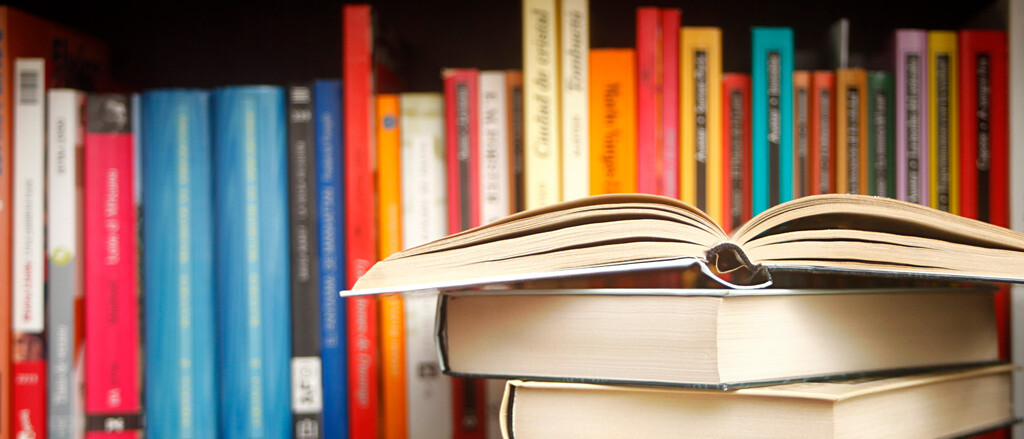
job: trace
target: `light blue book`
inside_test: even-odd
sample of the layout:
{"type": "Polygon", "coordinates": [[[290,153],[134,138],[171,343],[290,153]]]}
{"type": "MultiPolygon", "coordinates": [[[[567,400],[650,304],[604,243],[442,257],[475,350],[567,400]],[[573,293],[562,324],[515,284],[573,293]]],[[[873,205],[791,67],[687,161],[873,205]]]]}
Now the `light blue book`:
{"type": "Polygon", "coordinates": [[[791,28],[771,27],[754,27],[752,31],[752,62],[751,66],[752,84],[752,215],[756,215],[772,206],[791,200],[793,196],[793,136],[792,107],[793,33],[791,28]]]}
{"type": "Polygon", "coordinates": [[[145,290],[145,378],[146,436],[164,438],[202,438],[217,429],[217,407],[215,358],[217,354],[214,305],[213,220],[209,92],[197,90],[160,90],[143,93],[141,100],[141,149],[145,218],[142,225],[143,255],[143,283],[145,290]]]}
{"type": "Polygon", "coordinates": [[[345,237],[343,204],[344,196],[342,173],[342,116],[340,104],[342,89],[340,80],[319,80],[314,83],[314,105],[316,145],[316,168],[320,275],[321,349],[324,395],[324,432],[326,438],[348,437],[348,376],[346,342],[347,338],[345,301],[339,297],[338,292],[345,288],[345,237]]]}
{"type": "Polygon", "coordinates": [[[283,438],[291,436],[290,359],[290,281],[288,223],[285,100],[283,88],[271,86],[222,87],[213,92],[213,141],[217,306],[219,346],[218,350],[220,438],[283,438]]]}

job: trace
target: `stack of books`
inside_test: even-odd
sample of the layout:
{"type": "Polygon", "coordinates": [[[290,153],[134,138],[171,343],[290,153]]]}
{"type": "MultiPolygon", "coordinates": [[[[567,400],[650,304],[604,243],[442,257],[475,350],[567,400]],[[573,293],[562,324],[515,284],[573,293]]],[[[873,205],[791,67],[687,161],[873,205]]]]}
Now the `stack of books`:
{"type": "Polygon", "coordinates": [[[358,295],[428,289],[439,290],[434,338],[444,373],[457,377],[507,379],[499,420],[504,437],[675,437],[682,431],[697,437],[803,437],[942,437],[967,435],[1012,425],[1011,376],[1015,366],[1000,362],[992,288],[963,281],[1024,281],[1024,235],[912,203],[857,195],[820,195],[786,203],[762,213],[729,236],[697,208],[660,196],[631,194],[590,197],[517,214],[501,221],[400,252],[373,266],[347,294],[358,295]],[[839,288],[779,288],[779,284],[810,285],[846,274],[839,288]],[[695,288],[685,269],[701,270],[718,288],[695,288]]]}

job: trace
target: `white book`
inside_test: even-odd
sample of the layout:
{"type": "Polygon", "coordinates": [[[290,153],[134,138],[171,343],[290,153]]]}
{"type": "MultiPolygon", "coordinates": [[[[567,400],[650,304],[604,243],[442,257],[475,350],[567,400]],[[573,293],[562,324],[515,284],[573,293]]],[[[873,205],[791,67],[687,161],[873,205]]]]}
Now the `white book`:
{"type": "Polygon", "coordinates": [[[562,176],[562,200],[566,201],[590,195],[589,172],[589,108],[588,103],[589,51],[589,0],[561,0],[560,33],[561,94],[562,176]]]}
{"type": "Polygon", "coordinates": [[[480,181],[480,224],[486,224],[503,218],[511,214],[510,161],[508,141],[508,114],[506,80],[505,71],[482,71],[479,78],[479,130],[480,160],[478,161],[480,181]]]}
{"type": "Polygon", "coordinates": [[[524,141],[525,209],[533,209],[561,202],[561,160],[559,64],[558,39],[558,0],[523,0],[523,68],[524,100],[524,141]]]}
{"type": "MultiPolygon", "coordinates": [[[[1024,75],[1024,0],[1011,0],[1007,20],[1009,31],[1009,53],[1010,103],[1009,107],[1010,153],[1010,188],[1011,228],[1018,231],[1024,231],[1024,81],[1020,80],[1024,75]]],[[[1017,364],[1024,364],[1024,285],[1014,285],[1011,297],[1011,343],[1012,361],[1017,364]]],[[[1024,391],[1015,391],[1014,396],[1014,415],[1019,418],[1024,417],[1024,391]]],[[[1024,375],[1018,370],[1014,375],[1013,389],[1024,389],[1024,375]]],[[[1017,423],[1013,430],[1014,438],[1024,438],[1024,424],[1017,423]]]]}
{"type": "Polygon", "coordinates": [[[44,211],[45,102],[44,98],[45,80],[44,60],[40,58],[20,58],[15,60],[14,71],[14,88],[13,179],[13,222],[12,309],[13,331],[18,332],[40,334],[44,331],[44,211]]]}

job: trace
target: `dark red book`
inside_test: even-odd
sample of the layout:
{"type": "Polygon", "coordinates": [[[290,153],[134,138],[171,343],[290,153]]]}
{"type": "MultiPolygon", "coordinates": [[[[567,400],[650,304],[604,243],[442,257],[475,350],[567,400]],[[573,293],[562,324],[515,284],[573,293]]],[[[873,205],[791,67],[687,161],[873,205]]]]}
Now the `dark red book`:
{"type": "Polygon", "coordinates": [[[725,213],[721,226],[727,232],[751,219],[752,200],[751,159],[751,75],[740,73],[726,73],[722,75],[723,93],[722,97],[723,111],[723,165],[725,169],[723,173],[723,209],[725,213]]]}
{"type": "Polygon", "coordinates": [[[637,88],[637,192],[655,194],[660,194],[659,182],[661,173],[660,165],[661,119],[661,79],[659,66],[661,62],[661,20],[659,7],[642,7],[637,9],[636,18],[637,88]]]}

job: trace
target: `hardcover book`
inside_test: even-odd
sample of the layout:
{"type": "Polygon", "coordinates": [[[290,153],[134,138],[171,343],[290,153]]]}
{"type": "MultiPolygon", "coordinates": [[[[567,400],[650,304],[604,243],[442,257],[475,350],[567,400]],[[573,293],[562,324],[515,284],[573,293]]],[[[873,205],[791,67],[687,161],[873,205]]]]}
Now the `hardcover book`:
{"type": "Polygon", "coordinates": [[[894,37],[894,67],[896,126],[896,176],[897,198],[904,201],[926,205],[930,205],[929,120],[927,116],[929,105],[929,84],[928,39],[926,31],[915,29],[898,29],[894,37]]]}
{"type": "Polygon", "coordinates": [[[867,103],[867,72],[863,69],[852,68],[836,70],[836,193],[849,193],[868,194],[868,173],[869,156],[867,137],[867,103]]]}
{"type": "Polygon", "coordinates": [[[680,33],[680,127],[682,127],[680,139],[680,189],[681,199],[706,212],[716,222],[723,221],[722,197],[725,192],[720,184],[723,170],[721,92],[720,86],[722,73],[722,37],[720,28],[708,27],[683,27],[680,33]]]}
{"type": "Polygon", "coordinates": [[[928,137],[929,183],[929,205],[934,208],[956,214],[960,214],[960,146],[958,109],[959,105],[958,98],[959,94],[957,36],[955,31],[928,31],[928,119],[929,133],[928,137]]]}
{"type": "MultiPolygon", "coordinates": [[[[662,34],[660,8],[648,6],[636,8],[636,47],[635,51],[636,87],[636,124],[637,192],[652,194],[660,194],[660,184],[661,170],[659,164],[661,157],[660,147],[662,140],[661,105],[663,78],[659,71],[659,66],[664,57],[661,34],[662,34]]],[[[610,66],[593,66],[594,69],[611,67],[610,66]]],[[[600,101],[593,100],[596,105],[601,105],[600,101]]],[[[594,119],[594,123],[600,123],[598,119],[594,119]]]]}
{"type": "Polygon", "coordinates": [[[679,175],[680,123],[680,32],[682,20],[682,11],[677,8],[660,8],[661,47],[662,55],[660,73],[662,78],[661,99],[661,123],[660,168],[659,194],[673,198],[678,198],[680,181],[679,175]]]}
{"type": "Polygon", "coordinates": [[[793,106],[794,112],[793,116],[794,170],[794,198],[811,195],[809,188],[810,172],[809,161],[811,156],[808,154],[810,150],[810,110],[811,72],[803,70],[793,72],[793,106]]]}
{"type": "Polygon", "coordinates": [[[752,213],[756,215],[777,204],[791,200],[793,191],[792,116],[793,31],[789,28],[754,27],[752,31],[752,176],[753,180],[752,213]]]}
{"type": "Polygon", "coordinates": [[[525,209],[524,142],[524,103],[523,76],[521,71],[515,70],[506,71],[507,101],[508,127],[509,167],[510,188],[513,211],[517,212],[525,209]]]}
{"type": "Polygon", "coordinates": [[[523,30],[524,149],[525,209],[537,208],[561,201],[561,152],[560,101],[558,80],[561,76],[558,63],[558,0],[524,0],[522,4],[523,30]]]}
{"type": "Polygon", "coordinates": [[[638,158],[637,137],[636,88],[635,53],[634,49],[592,49],[590,53],[590,130],[590,174],[591,194],[628,193],[637,191],[638,158]]]}
{"type": "Polygon", "coordinates": [[[751,180],[750,97],[750,75],[741,73],[725,73],[722,80],[723,89],[722,93],[723,125],[722,145],[723,149],[723,179],[723,199],[722,203],[725,214],[721,225],[723,230],[730,231],[751,218],[751,180]]]}
{"type": "Polygon", "coordinates": [[[449,69],[442,73],[445,90],[445,112],[449,202],[448,206],[449,224],[449,234],[455,233],[479,225],[480,210],[479,195],[479,160],[478,82],[479,72],[475,69],[449,69]]]}
{"type": "Polygon", "coordinates": [[[869,154],[868,185],[867,193],[872,195],[896,198],[895,182],[896,160],[894,128],[895,126],[893,97],[894,93],[893,77],[891,72],[883,71],[869,71],[867,75],[867,100],[866,104],[868,115],[865,121],[867,128],[867,137],[866,146],[869,154]]]}
{"type": "Polygon", "coordinates": [[[581,198],[589,195],[589,114],[588,93],[590,34],[589,0],[559,0],[558,4],[560,16],[558,22],[560,32],[558,45],[560,66],[561,138],[562,200],[581,198]]]}
{"type": "Polygon", "coordinates": [[[812,195],[834,193],[836,185],[835,178],[836,155],[835,146],[836,135],[835,74],[831,71],[816,71],[812,73],[811,84],[811,98],[810,109],[811,113],[810,134],[810,189],[812,195]]]}

